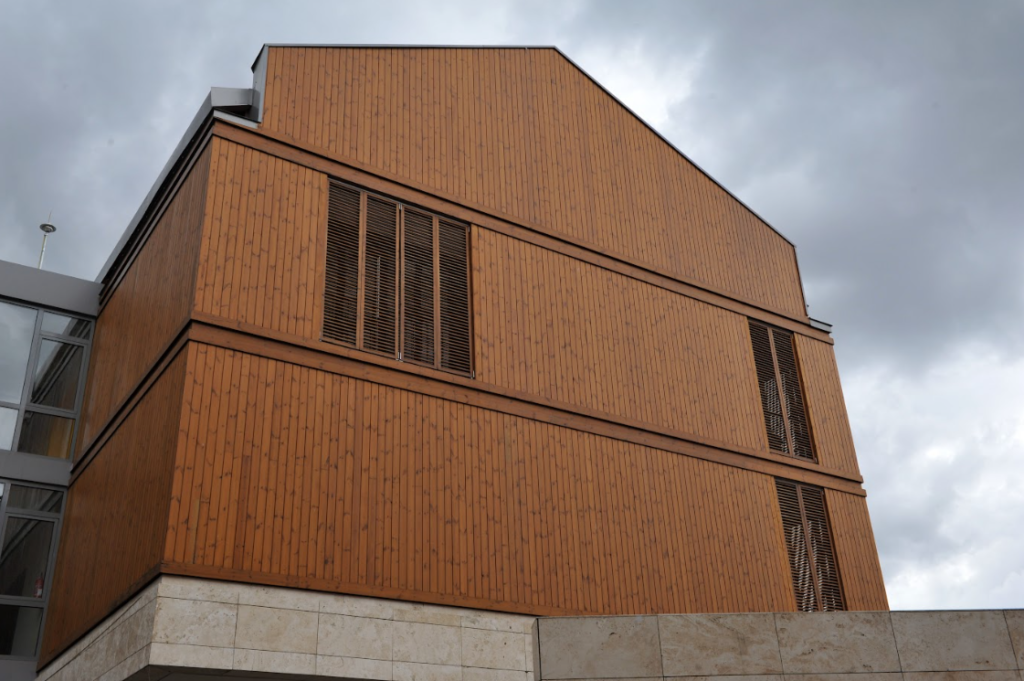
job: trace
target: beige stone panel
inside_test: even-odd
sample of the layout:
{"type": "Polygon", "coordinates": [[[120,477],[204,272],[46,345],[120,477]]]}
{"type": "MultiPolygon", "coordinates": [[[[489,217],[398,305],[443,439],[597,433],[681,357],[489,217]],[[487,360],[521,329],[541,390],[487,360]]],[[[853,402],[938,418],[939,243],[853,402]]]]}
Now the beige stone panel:
{"type": "Polygon", "coordinates": [[[393,681],[462,681],[462,666],[427,664],[395,661],[393,665],[392,674],[393,681]]]}
{"type": "Polygon", "coordinates": [[[662,676],[662,662],[658,636],[657,616],[623,616],[617,617],[552,618],[539,620],[540,668],[543,679],[649,678],[662,676]]]}
{"type": "Polygon", "coordinates": [[[499,613],[466,614],[462,618],[462,627],[530,634],[536,618],[499,613]]]}
{"type": "Polygon", "coordinates": [[[885,672],[883,673],[861,673],[823,674],[788,674],[784,676],[785,681],[903,681],[903,674],[899,672],[885,672]]]}
{"type": "Polygon", "coordinates": [[[240,590],[254,587],[246,585],[207,579],[193,578],[170,575],[163,575],[160,580],[159,587],[159,597],[238,604],[240,590]]]}
{"type": "Polygon", "coordinates": [[[522,671],[526,672],[526,636],[520,633],[464,628],[462,634],[462,664],[467,667],[476,667],[522,671]]]}
{"type": "Polygon", "coordinates": [[[266,673],[316,674],[316,656],[311,654],[236,649],[234,652],[233,669],[239,671],[246,671],[266,673]]]}
{"type": "Polygon", "coordinates": [[[786,674],[830,674],[876,672],[901,672],[900,659],[896,650],[888,612],[837,612],[832,613],[782,613],[775,615],[783,667],[786,674]]]}
{"type": "Polygon", "coordinates": [[[462,681],[526,681],[526,672],[513,670],[464,667],[462,681]]]}
{"type": "Polygon", "coordinates": [[[238,611],[235,644],[236,648],[280,652],[316,654],[318,613],[305,611],[238,605],[238,611]]]}
{"type": "Polygon", "coordinates": [[[933,671],[1004,670],[1016,668],[1015,656],[1011,645],[1005,617],[1001,611],[948,611],[944,612],[892,612],[891,617],[896,641],[904,672],[933,671]]]}
{"type": "Polygon", "coordinates": [[[233,662],[233,649],[190,645],[182,645],[154,643],[150,645],[150,664],[157,666],[231,670],[233,662]]]}
{"type": "Polygon", "coordinates": [[[1011,643],[1016,655],[1016,662],[1018,670],[1024,670],[1024,610],[1006,610],[1004,615],[1007,625],[1011,643]]]}
{"type": "Polygon", "coordinates": [[[394,603],[385,599],[368,598],[344,595],[320,594],[320,612],[388,620],[393,619],[394,603]]]}
{"type": "MultiPolygon", "coordinates": [[[[664,681],[785,681],[784,675],[714,675],[712,676],[695,676],[673,677],[666,676],[664,681]]],[[[798,676],[792,678],[797,679],[803,678],[798,676]]]]}
{"type": "Polygon", "coordinates": [[[462,626],[464,610],[445,607],[403,603],[394,607],[393,618],[397,621],[401,621],[449,626],[462,626]]]}
{"type": "Polygon", "coordinates": [[[1015,670],[1000,670],[998,671],[956,671],[934,672],[913,672],[903,673],[904,681],[1019,681],[1019,672],[1015,670]]]}
{"type": "Polygon", "coordinates": [[[658,617],[664,676],[731,675],[761,675],[782,674],[782,667],[773,614],[707,614],[703,615],[663,615],[658,617]]]}
{"type": "Polygon", "coordinates": [[[321,655],[386,660],[392,660],[392,621],[332,614],[320,614],[318,637],[316,652],[321,655]]]}
{"type": "Polygon", "coordinates": [[[321,605],[321,595],[317,592],[292,588],[261,586],[243,585],[238,594],[238,604],[243,605],[249,605],[288,610],[297,610],[313,612],[319,612],[321,605]]]}
{"type": "Polygon", "coordinates": [[[149,661],[149,648],[143,648],[132,655],[104,675],[100,677],[99,681],[122,681],[137,673],[148,665],[149,661]]]}
{"type": "Polygon", "coordinates": [[[388,661],[359,658],[340,657],[317,655],[316,660],[316,672],[317,676],[340,677],[352,679],[365,679],[381,681],[392,681],[392,661],[388,661]]]}
{"type": "MultiPolygon", "coordinates": [[[[434,665],[461,665],[461,637],[462,629],[458,627],[410,622],[397,622],[393,622],[393,639],[392,654],[395,661],[423,663],[434,665]]],[[[393,672],[397,681],[398,675],[397,669],[393,672]]]]}
{"type": "Polygon", "coordinates": [[[219,602],[175,599],[161,597],[156,600],[156,612],[152,640],[156,642],[221,647],[233,647],[237,613],[237,605],[219,602]]]}

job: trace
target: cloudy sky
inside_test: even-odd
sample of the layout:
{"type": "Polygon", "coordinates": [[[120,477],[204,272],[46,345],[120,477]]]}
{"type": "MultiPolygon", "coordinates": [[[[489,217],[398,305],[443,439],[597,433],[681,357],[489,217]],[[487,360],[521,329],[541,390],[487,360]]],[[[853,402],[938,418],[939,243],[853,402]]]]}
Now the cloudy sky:
{"type": "Polygon", "coordinates": [[[50,215],[60,230],[47,249],[46,269],[93,279],[212,85],[248,87],[251,63],[263,42],[510,44],[555,44],[797,244],[811,315],[835,324],[836,347],[892,608],[1024,608],[1024,292],[1024,1],[802,2],[641,1],[335,2],[290,4],[286,12],[272,2],[132,3],[1,0],[0,10],[0,259],[35,265],[40,237],[36,226],[50,215]]]}

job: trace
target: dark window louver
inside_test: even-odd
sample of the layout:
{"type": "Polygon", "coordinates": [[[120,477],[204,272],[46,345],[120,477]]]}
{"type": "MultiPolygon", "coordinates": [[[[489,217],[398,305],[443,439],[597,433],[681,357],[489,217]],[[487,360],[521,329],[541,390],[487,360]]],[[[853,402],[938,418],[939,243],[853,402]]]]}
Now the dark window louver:
{"type": "Polygon", "coordinates": [[[751,320],[749,326],[769,449],[811,461],[815,459],[802,393],[792,334],[751,320]]]}
{"type": "Polygon", "coordinates": [[[840,611],[845,609],[826,510],[823,489],[780,479],[775,479],[796,603],[798,611],[840,611]]]}
{"type": "Polygon", "coordinates": [[[323,338],[366,350],[433,367],[465,374],[472,374],[468,270],[468,226],[332,181],[329,201],[323,338]]]}

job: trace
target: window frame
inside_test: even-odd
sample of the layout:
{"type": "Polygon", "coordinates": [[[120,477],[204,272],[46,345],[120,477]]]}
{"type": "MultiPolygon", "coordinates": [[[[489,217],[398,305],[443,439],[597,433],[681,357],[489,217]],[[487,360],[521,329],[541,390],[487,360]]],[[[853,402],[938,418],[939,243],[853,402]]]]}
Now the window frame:
{"type": "Polygon", "coordinates": [[[50,458],[57,458],[20,450],[19,445],[27,412],[63,418],[72,420],[72,432],[67,457],[61,460],[72,461],[77,443],[79,421],[83,404],[91,347],[95,330],[95,321],[86,317],[35,305],[28,305],[22,302],[0,297],[0,302],[35,310],[36,314],[30,351],[24,377],[22,395],[18,404],[0,400],[0,407],[17,410],[17,416],[10,449],[0,448],[0,452],[12,452],[50,458]],[[76,390],[74,408],[70,410],[32,403],[31,397],[35,379],[35,374],[42,344],[45,340],[77,346],[82,349],[82,361],[76,390]],[[90,333],[87,338],[78,338],[42,329],[44,317],[48,313],[53,314],[84,322],[89,325],[90,333]]]}
{"type": "Polygon", "coordinates": [[[769,428],[765,414],[763,389],[757,377],[757,355],[749,329],[749,325],[756,325],[766,330],[769,343],[776,388],[778,395],[788,451],[782,451],[771,448],[771,439],[768,437],[768,447],[770,452],[815,464],[819,463],[818,451],[808,411],[803,372],[796,346],[794,332],[748,317],[748,334],[755,366],[755,379],[758,383],[758,395],[762,405],[761,411],[767,436],[769,428]],[[790,415],[790,406],[785,391],[775,339],[776,333],[785,334],[790,341],[795,366],[797,382],[796,388],[799,393],[810,452],[810,458],[798,455],[794,446],[793,422],[790,415]]]}
{"type": "Polygon", "coordinates": [[[53,584],[57,554],[62,528],[63,515],[67,504],[67,489],[59,486],[4,478],[0,478],[0,484],[3,488],[3,492],[0,496],[0,552],[2,550],[9,518],[15,518],[53,522],[53,532],[51,537],[44,582],[43,593],[40,598],[24,596],[12,596],[0,594],[0,605],[35,608],[42,610],[35,650],[31,656],[0,654],[0,661],[34,661],[38,659],[49,608],[49,600],[53,584]],[[44,489],[60,492],[61,500],[59,509],[55,512],[42,511],[18,508],[10,509],[11,488],[15,486],[44,489]]]}
{"type": "MultiPolygon", "coordinates": [[[[468,378],[475,378],[474,325],[472,286],[472,250],[471,236],[472,224],[410,202],[333,177],[328,177],[328,193],[333,185],[359,193],[358,248],[356,267],[357,275],[355,344],[325,336],[323,320],[320,329],[320,341],[369,354],[468,378]],[[395,353],[389,353],[365,347],[364,341],[366,306],[366,278],[365,265],[367,245],[367,206],[370,196],[394,204],[396,208],[395,241],[395,353]],[[433,279],[434,363],[429,363],[409,357],[404,353],[406,308],[405,271],[405,214],[407,209],[429,216],[432,221],[433,262],[432,267],[433,279]],[[469,370],[463,371],[442,366],[441,258],[440,233],[442,221],[464,227],[466,263],[466,309],[469,370]]],[[[325,231],[329,229],[330,205],[324,225],[325,231]]],[[[326,274],[327,248],[324,248],[324,270],[326,274]]],[[[324,305],[326,295],[320,295],[320,304],[324,305]]],[[[324,276],[324,294],[328,286],[324,276]]]]}
{"type": "Polygon", "coordinates": [[[789,540],[785,535],[786,527],[781,495],[779,489],[781,483],[792,485],[796,496],[800,518],[800,526],[803,537],[804,550],[808,564],[815,601],[815,610],[802,610],[798,601],[796,603],[798,612],[828,612],[847,611],[847,600],[838,559],[834,534],[829,516],[828,505],[824,488],[785,478],[775,477],[777,507],[778,505],[784,538],[784,546],[790,571],[791,583],[791,591],[796,599],[796,579],[795,568],[789,558],[790,551],[789,540]],[[805,500],[805,490],[813,490],[820,494],[823,520],[828,537],[829,549],[840,608],[830,608],[826,610],[823,597],[823,586],[818,564],[812,544],[811,519],[808,515],[805,500]]]}

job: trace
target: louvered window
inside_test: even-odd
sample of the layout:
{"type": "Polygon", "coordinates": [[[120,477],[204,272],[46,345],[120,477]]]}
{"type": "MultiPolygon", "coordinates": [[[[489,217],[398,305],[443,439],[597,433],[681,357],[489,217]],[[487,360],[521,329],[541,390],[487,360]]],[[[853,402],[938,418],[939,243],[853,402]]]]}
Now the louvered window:
{"type": "Polygon", "coordinates": [[[826,511],[823,489],[776,478],[776,485],[796,603],[798,611],[839,611],[845,609],[826,511]]]}
{"type": "Polygon", "coordinates": [[[468,270],[468,229],[467,225],[334,181],[330,184],[323,339],[404,360],[462,374],[472,374],[468,270]]]}
{"type": "Polygon", "coordinates": [[[765,425],[770,449],[799,458],[814,461],[814,453],[804,405],[792,333],[750,320],[749,325],[765,425]]]}

